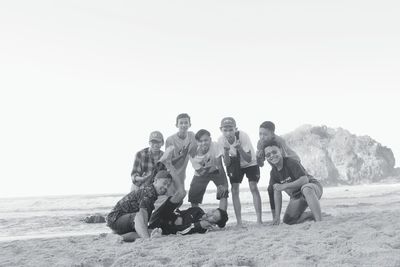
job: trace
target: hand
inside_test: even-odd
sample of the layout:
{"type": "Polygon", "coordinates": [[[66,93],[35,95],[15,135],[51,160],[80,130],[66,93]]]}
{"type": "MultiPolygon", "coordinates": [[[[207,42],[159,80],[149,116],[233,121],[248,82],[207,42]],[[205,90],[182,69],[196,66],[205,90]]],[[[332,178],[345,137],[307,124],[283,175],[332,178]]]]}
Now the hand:
{"type": "Polygon", "coordinates": [[[256,155],[257,158],[261,158],[259,159],[265,160],[265,154],[263,150],[257,150],[256,155]]]}
{"type": "Polygon", "coordinates": [[[179,154],[181,155],[185,155],[186,156],[189,150],[189,148],[191,144],[192,143],[188,143],[187,145],[183,147],[179,154]]]}
{"type": "Polygon", "coordinates": [[[213,225],[209,222],[205,220],[201,220],[200,223],[201,227],[204,229],[210,230],[213,229],[213,225]]]}
{"type": "Polygon", "coordinates": [[[273,187],[275,191],[284,191],[286,189],[286,185],[284,184],[274,184],[273,187]]]}
{"type": "Polygon", "coordinates": [[[233,145],[235,149],[239,149],[239,148],[241,145],[241,143],[239,139],[235,139],[235,143],[234,141],[233,145]]]}
{"type": "Polygon", "coordinates": [[[157,238],[161,237],[162,233],[162,229],[158,228],[155,228],[151,233],[150,238],[157,238]]]}
{"type": "Polygon", "coordinates": [[[279,225],[280,223],[280,217],[275,217],[272,222],[272,225],[279,225]]]}

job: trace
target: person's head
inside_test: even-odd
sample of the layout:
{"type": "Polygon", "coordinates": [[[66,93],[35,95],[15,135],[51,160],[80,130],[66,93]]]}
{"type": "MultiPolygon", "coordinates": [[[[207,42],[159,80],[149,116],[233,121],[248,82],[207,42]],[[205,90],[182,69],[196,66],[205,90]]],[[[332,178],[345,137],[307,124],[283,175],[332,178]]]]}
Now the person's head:
{"type": "Polygon", "coordinates": [[[233,117],[226,117],[221,120],[221,122],[220,129],[224,137],[228,139],[230,141],[234,140],[235,136],[235,132],[237,131],[236,122],[233,117]]]}
{"type": "Polygon", "coordinates": [[[149,142],[150,150],[153,152],[159,152],[161,148],[164,144],[164,142],[163,135],[158,131],[152,131],[149,137],[149,142]]]}
{"type": "Polygon", "coordinates": [[[156,174],[153,184],[156,190],[158,195],[164,195],[167,191],[168,188],[172,181],[172,177],[170,173],[168,171],[162,170],[156,174]]]}
{"type": "Polygon", "coordinates": [[[265,141],[263,142],[271,141],[275,135],[275,126],[273,122],[269,121],[266,121],[262,123],[259,128],[259,134],[260,140],[265,141]]]}
{"type": "Polygon", "coordinates": [[[209,150],[211,143],[211,136],[210,132],[204,129],[200,129],[195,135],[195,138],[197,142],[197,144],[200,150],[204,153],[205,153],[209,150]]]}
{"type": "Polygon", "coordinates": [[[191,122],[190,117],[189,115],[185,113],[182,113],[178,115],[176,119],[176,126],[179,130],[179,132],[184,133],[186,133],[191,126],[191,122]]]}
{"type": "Polygon", "coordinates": [[[273,141],[269,141],[264,144],[264,153],[265,157],[270,164],[276,166],[283,159],[282,152],[280,145],[277,142],[273,141]]]}
{"type": "Polygon", "coordinates": [[[204,214],[202,218],[210,223],[214,225],[219,225],[217,226],[221,228],[225,227],[226,223],[228,220],[228,216],[226,211],[219,208],[211,210],[204,214]]]}

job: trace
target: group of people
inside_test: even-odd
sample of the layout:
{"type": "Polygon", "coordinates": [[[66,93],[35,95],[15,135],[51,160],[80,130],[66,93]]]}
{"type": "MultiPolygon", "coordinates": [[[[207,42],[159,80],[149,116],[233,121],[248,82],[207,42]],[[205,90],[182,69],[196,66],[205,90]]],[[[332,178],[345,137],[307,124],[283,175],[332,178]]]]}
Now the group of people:
{"type": "Polygon", "coordinates": [[[187,113],[177,115],[176,120],[177,133],[167,138],[165,142],[165,153],[161,149],[164,144],[163,135],[158,131],[151,132],[149,139],[149,147],[137,152],[131,174],[132,185],[131,192],[122,198],[107,216],[107,225],[116,233],[121,235],[125,241],[132,241],[139,237],[146,238],[155,235],[203,233],[215,226],[225,227],[228,218],[227,211],[229,192],[228,177],[231,187],[232,201],[238,227],[242,225],[241,208],[239,189],[244,177],[248,179],[258,224],[262,224],[262,204],[258,184],[260,177],[260,167],[264,166],[265,160],[272,166],[268,189],[269,201],[273,217],[272,224],[277,225],[281,223],[282,190],[291,197],[282,221],[287,224],[295,224],[311,219],[317,221],[322,219],[319,201],[323,191],[321,184],[304,169],[298,155],[288,146],[284,139],[275,134],[274,122],[266,121],[259,126],[259,139],[255,150],[247,133],[238,129],[234,118],[226,117],[221,120],[220,128],[222,135],[214,142],[209,131],[202,129],[194,133],[189,130],[192,121],[187,113]],[[219,202],[219,208],[204,212],[199,206],[211,180],[217,187],[216,198],[219,202]],[[179,209],[186,195],[185,184],[186,170],[190,160],[194,170],[194,174],[187,197],[192,206],[184,211],[179,209]],[[304,212],[308,206],[312,212],[304,212]]]}

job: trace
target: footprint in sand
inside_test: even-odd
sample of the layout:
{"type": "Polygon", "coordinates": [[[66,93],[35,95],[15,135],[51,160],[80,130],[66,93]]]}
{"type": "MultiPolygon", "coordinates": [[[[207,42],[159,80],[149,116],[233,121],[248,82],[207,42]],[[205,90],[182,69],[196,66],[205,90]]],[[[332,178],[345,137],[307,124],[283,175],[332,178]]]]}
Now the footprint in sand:
{"type": "Polygon", "coordinates": [[[236,263],[238,267],[239,266],[246,267],[244,266],[252,267],[256,265],[253,260],[243,256],[238,256],[236,263]]]}

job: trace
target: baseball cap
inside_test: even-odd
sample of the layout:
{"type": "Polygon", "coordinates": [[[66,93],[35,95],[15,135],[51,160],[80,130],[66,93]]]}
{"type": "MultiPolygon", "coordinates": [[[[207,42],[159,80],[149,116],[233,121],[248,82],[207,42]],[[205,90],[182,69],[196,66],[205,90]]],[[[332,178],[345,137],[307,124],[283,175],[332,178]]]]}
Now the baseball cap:
{"type": "Polygon", "coordinates": [[[235,122],[234,118],[230,117],[226,117],[224,118],[223,118],[221,122],[221,126],[220,126],[221,128],[226,127],[230,127],[228,126],[235,127],[236,127],[236,120],[235,122]]]}
{"type": "Polygon", "coordinates": [[[161,142],[163,142],[163,134],[162,136],[161,132],[157,131],[153,131],[153,133],[152,131],[149,137],[149,141],[153,141],[153,140],[161,142]]]}

